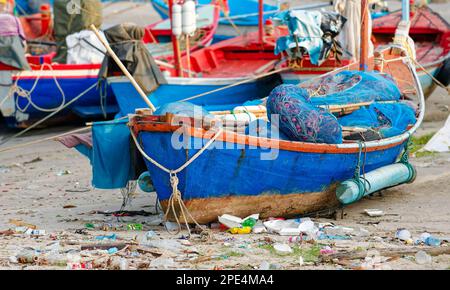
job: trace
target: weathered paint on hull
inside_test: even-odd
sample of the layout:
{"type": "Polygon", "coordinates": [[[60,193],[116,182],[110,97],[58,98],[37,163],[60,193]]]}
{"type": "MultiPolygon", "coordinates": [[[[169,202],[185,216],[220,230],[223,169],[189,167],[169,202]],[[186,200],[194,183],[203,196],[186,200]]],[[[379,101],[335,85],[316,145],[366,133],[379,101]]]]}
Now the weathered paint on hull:
{"type": "MultiPolygon", "coordinates": [[[[273,216],[295,215],[336,206],[334,189],[336,184],[352,177],[358,160],[358,154],[298,152],[286,150],[280,150],[275,160],[261,160],[261,153],[267,152],[267,149],[251,148],[247,145],[236,145],[232,143],[225,143],[229,146],[240,146],[233,149],[208,149],[178,175],[179,181],[179,189],[192,214],[204,222],[216,219],[218,214],[227,213],[242,216],[258,212],[273,216]]],[[[196,153],[198,149],[178,150],[173,148],[171,144],[172,133],[164,132],[140,132],[143,147],[147,154],[167,168],[177,169],[196,153]]],[[[367,172],[395,162],[403,147],[402,144],[388,148],[366,153],[364,170],[367,172]]],[[[164,205],[172,192],[168,175],[147,161],[147,166],[154,182],[158,197],[164,205]]],[[[195,137],[189,137],[191,144],[202,140],[195,137]]]]}

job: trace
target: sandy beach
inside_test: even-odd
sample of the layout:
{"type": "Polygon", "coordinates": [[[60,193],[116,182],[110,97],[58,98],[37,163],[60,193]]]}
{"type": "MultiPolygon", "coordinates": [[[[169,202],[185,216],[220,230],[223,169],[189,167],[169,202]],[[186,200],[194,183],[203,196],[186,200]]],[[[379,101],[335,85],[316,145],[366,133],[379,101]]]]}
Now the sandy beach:
{"type": "MultiPolygon", "coordinates": [[[[450,153],[428,154],[421,156],[412,156],[411,160],[418,172],[416,182],[384,191],[345,208],[336,218],[311,217],[315,223],[329,223],[354,229],[349,239],[290,242],[288,237],[267,233],[243,235],[235,235],[215,229],[209,230],[212,234],[208,238],[198,235],[189,240],[184,239],[186,231],[176,234],[169,233],[162,225],[162,214],[155,209],[156,194],[137,190],[126,210],[133,211],[143,211],[153,214],[119,217],[107,214],[121,209],[122,195],[119,190],[100,190],[91,187],[91,168],[88,160],[76,151],[68,149],[58,142],[48,141],[7,152],[0,152],[0,269],[66,269],[68,265],[57,265],[49,263],[24,263],[17,260],[17,256],[31,249],[38,253],[57,248],[59,252],[79,254],[92,268],[107,269],[120,268],[111,256],[125,260],[129,269],[304,269],[450,269],[450,254],[432,255],[432,262],[420,263],[414,258],[418,250],[430,251],[431,247],[406,243],[395,238],[397,229],[407,229],[414,238],[426,232],[444,241],[440,248],[448,249],[450,242],[450,153]],[[45,230],[45,234],[32,236],[14,230],[25,224],[34,225],[36,229],[45,230]],[[273,249],[276,243],[289,244],[295,251],[285,256],[273,249]],[[104,245],[106,249],[117,247],[118,252],[111,254],[89,248],[91,244],[104,245]],[[385,215],[378,217],[370,217],[364,213],[364,209],[381,209],[385,215]],[[342,257],[328,259],[322,254],[324,249],[333,254],[348,253],[342,257]],[[143,230],[127,229],[128,224],[142,224],[143,230]],[[351,253],[359,252],[364,253],[361,258],[351,259],[351,253]],[[405,251],[402,255],[389,255],[388,251],[405,251]]],[[[442,127],[449,114],[450,97],[445,90],[438,88],[427,101],[425,121],[415,136],[419,137],[434,133],[442,127]]],[[[110,25],[136,19],[146,25],[159,18],[149,4],[133,6],[118,3],[109,5],[104,9],[105,25],[110,25]]],[[[3,146],[12,146],[55,135],[78,128],[81,124],[68,124],[62,126],[38,129],[10,141],[3,146]]],[[[448,20],[450,15],[450,3],[430,5],[448,20]]],[[[18,132],[0,126],[0,140],[18,132]]]]}

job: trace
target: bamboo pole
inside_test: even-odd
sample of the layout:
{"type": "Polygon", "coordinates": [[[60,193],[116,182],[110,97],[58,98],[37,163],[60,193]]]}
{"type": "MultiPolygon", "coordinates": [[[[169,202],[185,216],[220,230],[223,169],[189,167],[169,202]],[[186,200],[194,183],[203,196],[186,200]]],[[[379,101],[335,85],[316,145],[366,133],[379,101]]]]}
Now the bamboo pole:
{"type": "Polygon", "coordinates": [[[186,55],[187,63],[188,77],[190,78],[192,77],[191,72],[191,67],[190,50],[190,38],[188,34],[186,34],[186,55]]]}
{"type": "Polygon", "coordinates": [[[369,17],[368,12],[368,0],[361,0],[361,40],[360,61],[360,71],[367,71],[368,69],[368,62],[369,64],[368,57],[369,36],[368,34],[368,21],[369,17]]]}
{"type": "Polygon", "coordinates": [[[259,39],[259,43],[262,44],[264,43],[264,29],[263,24],[264,26],[263,19],[264,19],[263,16],[263,0],[259,0],[258,10],[258,29],[259,39]]]}
{"type": "Polygon", "coordinates": [[[150,108],[153,112],[157,109],[155,107],[152,103],[139,85],[120,60],[114,52],[109,45],[102,37],[99,33],[95,26],[92,23],[90,27],[100,41],[106,49],[109,54],[114,60],[121,70],[130,81],[132,84],[144,101],[150,108]]]}

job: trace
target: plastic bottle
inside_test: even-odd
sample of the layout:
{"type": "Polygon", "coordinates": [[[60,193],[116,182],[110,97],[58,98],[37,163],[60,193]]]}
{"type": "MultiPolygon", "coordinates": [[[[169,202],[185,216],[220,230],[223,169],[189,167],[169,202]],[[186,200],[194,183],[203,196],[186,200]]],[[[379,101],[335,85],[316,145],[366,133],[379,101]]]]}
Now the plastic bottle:
{"type": "Polygon", "coordinates": [[[253,218],[249,218],[245,220],[242,224],[243,227],[249,227],[253,228],[256,225],[257,221],[257,220],[253,218]]]}
{"type": "Polygon", "coordinates": [[[425,244],[429,246],[440,246],[441,242],[442,241],[438,238],[432,237],[434,236],[430,236],[425,239],[425,244]]]}
{"type": "Polygon", "coordinates": [[[432,263],[432,257],[425,252],[423,251],[418,251],[415,256],[415,259],[417,263],[422,265],[424,264],[428,264],[432,263]]]}

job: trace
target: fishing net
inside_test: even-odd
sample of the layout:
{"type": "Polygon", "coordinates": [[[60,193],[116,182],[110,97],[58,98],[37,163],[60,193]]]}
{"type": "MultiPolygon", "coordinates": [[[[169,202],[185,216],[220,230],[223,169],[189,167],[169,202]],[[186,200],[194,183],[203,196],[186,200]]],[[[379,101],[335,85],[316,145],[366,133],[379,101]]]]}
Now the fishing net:
{"type": "Polygon", "coordinates": [[[369,128],[379,132],[382,137],[385,138],[395,136],[403,133],[407,129],[408,125],[416,123],[416,117],[415,110],[410,105],[402,103],[374,103],[367,107],[363,107],[348,115],[342,117],[338,119],[340,126],[369,128]]]}
{"type": "Polygon", "coordinates": [[[347,71],[341,71],[341,72],[317,79],[318,80],[302,83],[300,86],[308,91],[311,98],[311,103],[315,105],[334,105],[353,104],[377,101],[396,101],[400,99],[401,93],[395,82],[389,75],[375,72],[347,71]]]}
{"type": "Polygon", "coordinates": [[[291,140],[318,143],[342,143],[342,130],[335,116],[323,109],[315,106],[309,102],[309,96],[307,90],[291,85],[281,85],[274,89],[269,96],[267,100],[267,112],[269,120],[273,122],[273,118],[279,118],[279,129],[291,140]]]}

